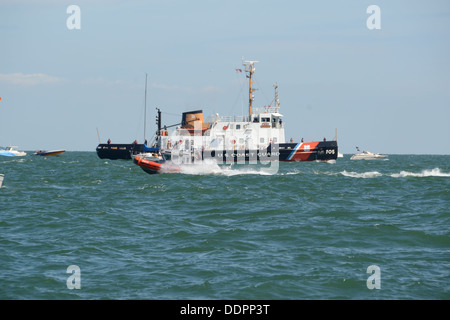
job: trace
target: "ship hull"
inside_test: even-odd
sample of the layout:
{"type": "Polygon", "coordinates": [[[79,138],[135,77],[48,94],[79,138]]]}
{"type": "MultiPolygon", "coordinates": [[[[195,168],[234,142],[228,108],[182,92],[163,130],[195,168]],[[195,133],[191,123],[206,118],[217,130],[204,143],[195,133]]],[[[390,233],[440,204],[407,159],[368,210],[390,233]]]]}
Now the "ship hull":
{"type": "Polygon", "coordinates": [[[279,145],[280,156],[279,160],[287,162],[294,161],[323,161],[336,160],[338,156],[338,150],[337,141],[323,141],[321,142],[295,143],[287,143],[279,145]]]}
{"type": "Polygon", "coordinates": [[[131,160],[134,155],[145,152],[146,148],[145,144],[99,144],[96,149],[97,154],[100,159],[105,159],[118,160],[116,159],[131,160]]]}
{"type": "Polygon", "coordinates": [[[285,162],[304,161],[325,161],[336,160],[338,155],[337,144],[335,140],[328,142],[292,143],[281,144],[261,150],[241,150],[219,151],[204,151],[200,154],[196,155],[195,153],[186,156],[186,154],[180,155],[175,152],[174,154],[165,153],[164,158],[170,161],[152,161],[139,156],[133,157],[133,162],[148,174],[169,173],[177,173],[181,172],[180,164],[192,164],[199,160],[214,159],[220,164],[229,164],[233,163],[246,164],[256,164],[268,161],[281,161],[285,162]]]}
{"type": "MultiPolygon", "coordinates": [[[[325,161],[336,160],[338,155],[338,147],[336,141],[325,141],[321,142],[293,143],[284,143],[272,145],[267,148],[259,150],[216,150],[205,150],[201,152],[201,160],[214,159],[220,163],[257,163],[261,161],[278,161],[287,162],[310,161],[325,161]]],[[[166,159],[175,160],[182,157],[175,149],[170,152],[164,154],[166,159]]],[[[194,161],[200,159],[200,153],[197,157],[194,153],[194,161]]]]}

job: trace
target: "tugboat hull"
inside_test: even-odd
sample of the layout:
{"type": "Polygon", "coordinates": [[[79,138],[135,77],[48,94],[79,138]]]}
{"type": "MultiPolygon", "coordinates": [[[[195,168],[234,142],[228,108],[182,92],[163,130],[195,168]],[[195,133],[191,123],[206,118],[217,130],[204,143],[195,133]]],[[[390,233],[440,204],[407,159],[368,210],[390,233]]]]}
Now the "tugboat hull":
{"type": "Polygon", "coordinates": [[[131,160],[134,155],[148,151],[145,144],[99,144],[96,149],[97,154],[100,159],[107,159],[116,160],[118,159],[131,160]]]}

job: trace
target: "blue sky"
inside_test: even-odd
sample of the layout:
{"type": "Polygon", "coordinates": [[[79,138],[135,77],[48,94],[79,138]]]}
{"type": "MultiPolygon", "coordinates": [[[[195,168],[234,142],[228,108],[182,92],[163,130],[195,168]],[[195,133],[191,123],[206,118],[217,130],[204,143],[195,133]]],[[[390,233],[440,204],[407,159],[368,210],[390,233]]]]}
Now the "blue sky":
{"type": "Polygon", "coordinates": [[[278,83],[281,106],[280,112],[285,116],[287,138],[311,140],[333,139],[337,129],[340,152],[356,153],[355,145],[373,152],[396,154],[450,154],[450,3],[446,1],[264,1],[235,0],[185,1],[177,0],[155,1],[47,0],[37,1],[3,0],[0,6],[0,146],[17,145],[21,150],[58,149],[93,152],[98,142],[97,128],[103,142],[109,138],[117,144],[143,140],[145,74],[148,74],[147,121],[146,136],[150,140],[155,129],[156,106],[163,111],[163,124],[178,124],[184,111],[202,109],[205,114],[238,115],[247,114],[245,75],[236,73],[242,59],[257,60],[255,106],[269,105],[273,97],[273,84],[278,83]],[[369,5],[378,5],[381,10],[380,30],[371,30],[365,25],[369,15],[366,10],[369,5]],[[66,22],[70,15],[66,11],[71,4],[79,5],[81,29],[68,30],[66,22]]]}

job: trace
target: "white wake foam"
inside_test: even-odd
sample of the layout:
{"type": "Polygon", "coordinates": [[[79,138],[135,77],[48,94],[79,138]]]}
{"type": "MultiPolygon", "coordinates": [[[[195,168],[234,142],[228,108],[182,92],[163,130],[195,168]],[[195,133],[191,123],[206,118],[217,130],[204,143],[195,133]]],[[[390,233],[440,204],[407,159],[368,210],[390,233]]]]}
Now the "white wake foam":
{"type": "Polygon", "coordinates": [[[194,175],[222,175],[226,176],[243,175],[272,175],[276,173],[273,168],[263,167],[248,167],[248,165],[232,164],[234,165],[219,165],[213,160],[206,160],[192,164],[180,165],[181,173],[185,174],[194,175]]]}
{"type": "Polygon", "coordinates": [[[376,171],[365,172],[361,173],[353,172],[348,172],[345,170],[341,172],[341,174],[348,177],[359,178],[372,178],[382,176],[382,174],[376,171]]]}
{"type": "Polygon", "coordinates": [[[442,172],[439,168],[435,168],[431,170],[423,170],[422,172],[418,173],[411,172],[405,171],[401,171],[400,173],[396,174],[391,174],[391,177],[396,177],[394,178],[403,177],[450,177],[450,173],[446,173],[442,172]]]}
{"type": "MultiPolygon", "coordinates": [[[[400,171],[400,173],[387,174],[384,176],[389,176],[394,178],[413,177],[450,177],[450,173],[441,172],[440,168],[435,168],[430,170],[424,170],[418,173],[406,171],[400,171]]],[[[385,175],[377,171],[372,171],[360,173],[348,171],[345,170],[339,173],[344,176],[356,178],[373,178],[383,176],[385,175]]]]}

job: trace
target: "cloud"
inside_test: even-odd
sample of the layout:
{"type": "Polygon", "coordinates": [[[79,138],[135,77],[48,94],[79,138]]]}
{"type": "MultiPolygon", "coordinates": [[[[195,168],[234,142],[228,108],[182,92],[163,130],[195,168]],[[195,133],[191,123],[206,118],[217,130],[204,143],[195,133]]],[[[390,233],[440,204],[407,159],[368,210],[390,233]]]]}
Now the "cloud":
{"type": "Polygon", "coordinates": [[[7,83],[17,85],[34,86],[34,85],[54,83],[61,83],[65,79],[41,73],[32,74],[14,73],[9,74],[0,74],[0,83],[7,83]]]}

